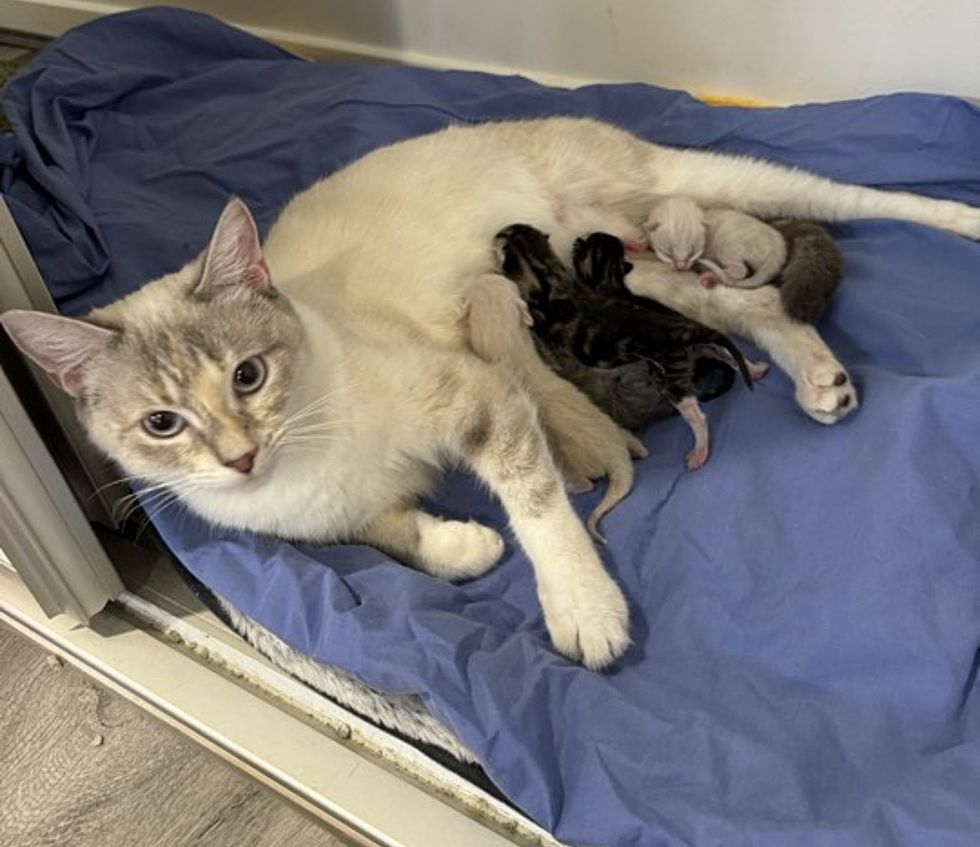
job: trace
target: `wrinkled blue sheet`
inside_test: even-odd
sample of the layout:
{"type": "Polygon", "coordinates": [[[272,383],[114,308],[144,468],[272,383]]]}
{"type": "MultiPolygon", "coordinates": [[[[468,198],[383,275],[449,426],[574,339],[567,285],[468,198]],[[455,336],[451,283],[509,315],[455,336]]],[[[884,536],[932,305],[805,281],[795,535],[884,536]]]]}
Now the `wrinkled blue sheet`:
{"type": "MultiPolygon", "coordinates": [[[[415,573],[364,547],[315,548],[205,529],[186,514],[160,517],[165,541],[200,579],[302,651],[391,691],[417,691],[479,756],[496,784],[533,818],[569,842],[600,845],[770,845],[776,847],[980,844],[980,698],[975,680],[980,619],[980,245],[913,225],[870,221],[836,228],[848,269],[840,297],[822,327],[864,392],[861,412],[835,428],[821,428],[796,410],[789,381],[773,373],[752,396],[738,389],[710,405],[714,453],[703,472],[683,470],[689,434],[676,418],[645,433],[653,456],[638,465],[637,491],[606,520],[608,562],[632,601],[634,646],[615,671],[591,674],[550,653],[527,562],[513,546],[497,571],[458,587],[415,573]]],[[[179,266],[202,246],[228,193],[243,195],[266,230],[291,193],[380,145],[462,121],[562,113],[602,117],[656,140],[757,154],[840,178],[980,203],[980,112],[957,99],[910,95],[777,110],[712,109],[680,93],[637,85],[551,90],[517,77],[307,63],[209,18],[171,10],[152,10],[100,20],[64,36],[10,86],[5,99],[17,136],[0,143],[2,189],[62,310],[75,315],[179,266]]],[[[438,509],[504,525],[500,509],[466,477],[456,476],[439,495],[438,509]]],[[[596,500],[588,495],[577,502],[584,514],[596,500]]]]}

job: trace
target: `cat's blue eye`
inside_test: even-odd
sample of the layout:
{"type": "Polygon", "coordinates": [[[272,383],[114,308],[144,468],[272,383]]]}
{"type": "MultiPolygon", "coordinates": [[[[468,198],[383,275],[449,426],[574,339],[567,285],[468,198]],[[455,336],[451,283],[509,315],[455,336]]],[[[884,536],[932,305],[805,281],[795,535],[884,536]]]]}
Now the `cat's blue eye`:
{"type": "Polygon", "coordinates": [[[232,380],[234,390],[240,394],[248,394],[257,391],[263,384],[266,378],[266,367],[264,361],[259,357],[251,357],[238,364],[234,371],[232,380]]]}
{"type": "Polygon", "coordinates": [[[145,431],[156,438],[171,438],[180,433],[185,428],[186,423],[182,416],[172,411],[156,411],[145,416],[142,421],[145,431]]]}

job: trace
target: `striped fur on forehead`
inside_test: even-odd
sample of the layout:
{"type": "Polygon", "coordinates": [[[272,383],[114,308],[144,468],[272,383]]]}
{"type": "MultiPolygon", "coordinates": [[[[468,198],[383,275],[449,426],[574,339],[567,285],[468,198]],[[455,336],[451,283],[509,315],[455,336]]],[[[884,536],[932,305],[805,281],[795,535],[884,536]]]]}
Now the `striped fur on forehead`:
{"type": "Polygon", "coordinates": [[[234,454],[245,453],[248,444],[266,443],[285,419],[291,393],[307,361],[306,338],[299,318],[288,298],[265,293],[228,291],[210,299],[194,295],[200,269],[191,268],[153,282],[134,294],[92,314],[89,320],[118,334],[91,375],[79,404],[80,415],[98,444],[128,467],[179,475],[207,471],[234,454]],[[154,439],[145,432],[141,423],[148,414],[161,410],[178,412],[189,424],[179,438],[154,439]],[[268,378],[258,391],[242,396],[233,389],[234,368],[252,356],[263,357],[268,378]]]}
{"type": "Polygon", "coordinates": [[[115,377],[127,370],[133,377],[154,382],[185,382],[206,360],[229,368],[243,359],[274,348],[289,351],[301,342],[298,319],[288,300],[279,296],[261,295],[228,296],[208,300],[194,295],[199,270],[192,264],[190,268],[151,284],[132,295],[92,314],[89,318],[96,324],[117,330],[120,334],[110,365],[115,377]]]}

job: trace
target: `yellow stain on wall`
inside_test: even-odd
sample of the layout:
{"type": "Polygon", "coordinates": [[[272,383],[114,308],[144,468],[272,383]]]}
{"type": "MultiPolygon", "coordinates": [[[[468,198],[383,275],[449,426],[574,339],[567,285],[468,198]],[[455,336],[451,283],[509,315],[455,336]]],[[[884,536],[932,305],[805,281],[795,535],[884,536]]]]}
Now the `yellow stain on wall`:
{"type": "Polygon", "coordinates": [[[707,104],[715,106],[730,106],[750,108],[765,108],[771,105],[753,98],[724,95],[716,95],[700,94],[696,93],[694,96],[707,104]]]}

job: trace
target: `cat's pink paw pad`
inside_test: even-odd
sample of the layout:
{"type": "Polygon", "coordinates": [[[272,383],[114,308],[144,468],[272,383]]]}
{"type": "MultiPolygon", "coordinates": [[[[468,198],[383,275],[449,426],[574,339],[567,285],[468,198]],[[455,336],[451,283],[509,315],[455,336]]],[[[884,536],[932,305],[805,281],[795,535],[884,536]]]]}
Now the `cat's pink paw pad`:
{"type": "Polygon", "coordinates": [[[697,278],[701,286],[707,289],[714,288],[720,281],[716,274],[712,272],[704,272],[697,278]]]}

